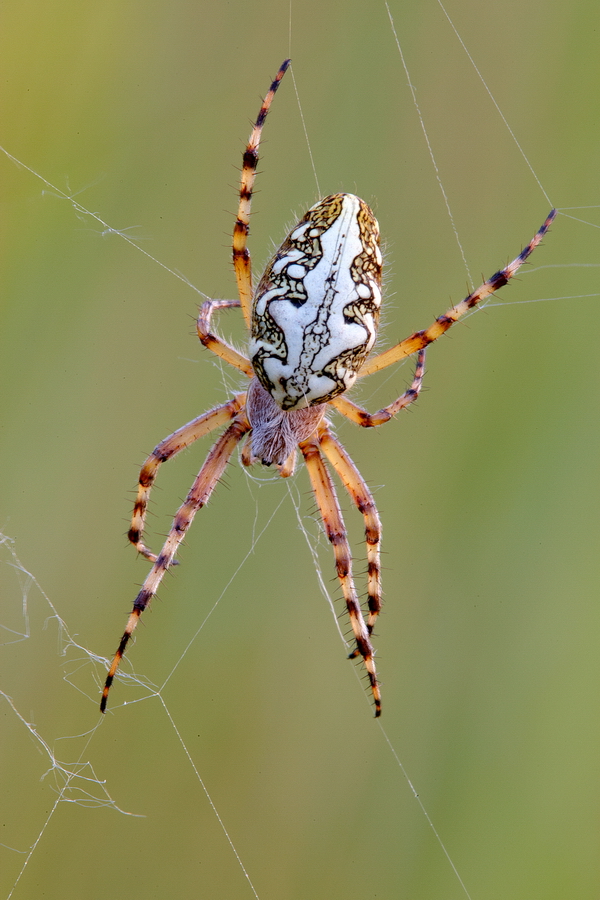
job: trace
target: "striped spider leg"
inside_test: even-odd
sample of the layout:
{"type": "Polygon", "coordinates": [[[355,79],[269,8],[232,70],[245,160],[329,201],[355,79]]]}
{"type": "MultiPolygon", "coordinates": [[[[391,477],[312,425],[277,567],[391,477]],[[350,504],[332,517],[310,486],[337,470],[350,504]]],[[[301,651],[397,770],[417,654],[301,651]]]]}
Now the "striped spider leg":
{"type": "MultiPolygon", "coordinates": [[[[138,489],[128,536],[129,540],[143,556],[154,563],[136,598],[119,645],[109,668],[102,694],[100,709],[105,713],[110,689],[126,648],[141,615],[157,591],[167,569],[176,562],[175,554],[197,512],[209,499],[237,445],[250,428],[244,409],[246,394],[236,394],[231,401],[192,420],[160,443],[143,465],[138,482],[138,489]],[[184,503],[177,514],[161,553],[157,556],[142,541],[149,494],[161,464],[231,419],[235,420],[212,448],[184,503]]],[[[245,319],[249,324],[252,294],[251,260],[247,245],[251,201],[262,129],[274,96],[291,60],[284,60],[263,102],[244,154],[237,215],[233,238],[233,261],[239,295],[239,300],[208,300],[202,305],[197,322],[198,337],[205,347],[249,377],[254,375],[250,361],[221,338],[210,331],[212,312],[221,308],[242,307],[245,319]]]]}
{"type": "MultiPolygon", "coordinates": [[[[552,209],[536,234],[516,258],[485,281],[462,301],[449,309],[427,329],[417,332],[385,351],[369,359],[361,370],[360,377],[379,371],[407,357],[441,337],[456,321],[487,298],[506,285],[541,242],[556,216],[558,210],[552,209]]],[[[357,421],[354,414],[350,414],[350,402],[343,398],[337,408],[353,421],[357,421]],[[344,409],[340,408],[344,402],[344,409]]],[[[361,421],[357,424],[368,425],[368,422],[361,421]]]]}
{"type": "MultiPolygon", "coordinates": [[[[377,617],[381,609],[381,574],[380,557],[381,523],[373,497],[356,466],[343,446],[332,433],[327,420],[322,420],[317,430],[310,438],[299,445],[307,468],[326,534],[333,547],[338,578],[340,582],[356,645],[349,658],[362,657],[373,694],[376,717],[381,713],[381,697],[374,660],[374,653],[370,638],[377,617]],[[364,519],[368,569],[368,598],[369,618],[365,623],[352,574],[352,557],[345,526],[333,483],[323,457],[329,462],[364,519]]],[[[417,398],[420,391],[424,370],[425,349],[419,352],[418,364],[412,385],[394,404],[395,411],[405,408],[417,398]]]]}
{"type": "Polygon", "coordinates": [[[108,672],[102,696],[100,708],[103,713],[106,708],[109,691],[126,648],[141,615],[156,593],[165,573],[173,563],[178,548],[192,522],[197,511],[206,504],[240,441],[250,429],[245,414],[239,411],[243,406],[244,395],[238,395],[230,402],[193,420],[158,445],[142,468],[129,538],[141,554],[153,562],[153,566],[145,580],[135,600],[124,632],[108,672]],[[234,418],[232,422],[211,449],[183,504],[178,511],[162,549],[158,555],[153,554],[141,541],[141,531],[143,527],[147,505],[148,496],[160,464],[174,456],[204,434],[209,433],[225,421],[234,418]]]}
{"type": "MultiPolygon", "coordinates": [[[[319,430],[319,443],[322,451],[364,519],[367,549],[368,609],[367,632],[372,634],[377,617],[381,609],[381,579],[380,556],[381,526],[378,512],[373,498],[365,482],[353,461],[341,443],[324,423],[319,430]]],[[[402,394],[396,401],[370,417],[372,425],[384,424],[401,410],[406,408],[418,398],[424,374],[425,348],[419,350],[413,381],[409,389],[402,394]]],[[[354,651],[352,657],[356,656],[358,651],[354,651]]]]}
{"type": "Polygon", "coordinates": [[[110,688],[132,633],[171,565],[197,511],[206,504],[237,447],[245,440],[241,454],[242,464],[275,465],[281,478],[290,476],[300,448],[327,537],[332,545],[339,580],[356,646],[350,657],[360,657],[367,671],[377,717],[382,709],[371,636],[381,608],[380,521],[371,492],[344,447],[332,432],[325,414],[331,406],[352,422],[368,428],[383,425],[418,398],[424,372],[425,349],[471,308],[506,284],[543,238],[556,213],[552,211],[539,231],[517,258],[427,328],[375,356],[370,356],[378,329],[381,300],[381,259],[378,222],[365,202],[351,194],[335,194],[318,201],[294,227],[267,266],[255,290],[252,286],[251,259],[247,244],[252,196],[262,129],[276,91],[290,62],[284,61],[262,105],[244,154],[237,216],[233,234],[233,261],[239,296],[236,300],[206,300],[197,319],[198,338],[206,348],[250,379],[246,392],[236,394],[227,402],[195,418],[161,442],[142,466],[128,540],[153,565],[139,592],[107,676],[100,707],[104,713],[110,688]],[[149,495],[160,465],[200,438],[224,426],[225,430],[213,445],[171,527],[161,552],[155,555],[142,540],[149,495]],[[357,379],[417,353],[417,362],[412,384],[398,399],[372,415],[344,395],[357,379]],[[365,622],[354,581],[350,546],[329,468],[335,473],[364,520],[367,555],[368,615],[365,622]],[[250,333],[248,358],[212,331],[212,316],[217,310],[240,307],[250,333]]]}

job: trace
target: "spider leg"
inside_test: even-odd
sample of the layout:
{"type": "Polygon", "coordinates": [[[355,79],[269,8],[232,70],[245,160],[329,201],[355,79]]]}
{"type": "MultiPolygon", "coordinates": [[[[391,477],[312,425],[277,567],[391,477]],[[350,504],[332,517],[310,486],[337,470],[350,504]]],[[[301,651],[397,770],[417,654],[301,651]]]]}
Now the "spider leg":
{"type": "MultiPolygon", "coordinates": [[[[319,437],[313,437],[299,444],[307,467],[311,483],[327,536],[332,545],[335,557],[337,572],[350,618],[358,652],[362,656],[371,686],[375,707],[375,715],[379,716],[381,712],[381,698],[374,660],[374,652],[370,640],[368,629],[364,621],[352,575],[352,559],[346,531],[334,486],[319,449],[319,437]]],[[[351,658],[357,654],[352,653],[351,658]]]]}
{"type": "Polygon", "coordinates": [[[381,609],[381,571],[380,558],[381,524],[373,496],[355,464],[343,446],[324,423],[319,428],[319,438],[320,446],[328,461],[338,475],[351,499],[364,518],[368,571],[368,601],[369,615],[367,623],[368,634],[372,634],[376,619],[381,609]]]}
{"type": "Polygon", "coordinates": [[[245,400],[245,394],[235,394],[233,399],[222,405],[205,413],[183,426],[165,439],[155,448],[144,464],[140,472],[137,493],[128,536],[129,540],[143,556],[156,563],[157,557],[142,541],[142,537],[147,509],[149,495],[161,464],[174,456],[197,440],[235,417],[243,407],[245,400]]]}
{"type": "Polygon", "coordinates": [[[197,321],[197,332],[199,339],[204,346],[229,364],[237,368],[250,377],[254,374],[250,361],[242,354],[213,332],[210,327],[212,314],[215,310],[225,308],[240,307],[242,303],[238,300],[207,300],[202,304],[197,321]]]}
{"type": "Polygon", "coordinates": [[[262,129],[276,91],[290,63],[289,59],[283,62],[263,102],[243,156],[238,212],[233,233],[233,263],[243,315],[249,329],[251,323],[252,289],[251,260],[247,245],[252,194],[258,160],[258,150],[261,138],[262,129]]]}
{"type": "Polygon", "coordinates": [[[206,504],[223,473],[227,464],[239,442],[250,428],[249,424],[244,414],[240,414],[215,443],[209,453],[186,499],[178,511],[176,515],[162,550],[156,559],[136,598],[123,635],[107,675],[100,706],[101,711],[105,712],[109,691],[115,675],[128,643],[142,613],[146,608],[157,591],[166,571],[173,563],[176,552],[195,516],[196,512],[206,504]]]}
{"type": "Polygon", "coordinates": [[[426,351],[424,347],[419,351],[412,384],[397,400],[372,415],[344,395],[339,395],[331,401],[338,411],[351,421],[364,427],[374,427],[382,425],[389,421],[401,410],[406,408],[418,398],[421,389],[425,368],[425,359],[426,351]]]}
{"type": "Polygon", "coordinates": [[[552,209],[544,223],[529,243],[515,259],[484,282],[471,294],[436,320],[429,328],[415,333],[391,348],[367,360],[360,370],[359,377],[381,370],[412,354],[436,340],[467,312],[507,283],[516,273],[521,266],[543,239],[556,215],[556,210],[552,209]]]}

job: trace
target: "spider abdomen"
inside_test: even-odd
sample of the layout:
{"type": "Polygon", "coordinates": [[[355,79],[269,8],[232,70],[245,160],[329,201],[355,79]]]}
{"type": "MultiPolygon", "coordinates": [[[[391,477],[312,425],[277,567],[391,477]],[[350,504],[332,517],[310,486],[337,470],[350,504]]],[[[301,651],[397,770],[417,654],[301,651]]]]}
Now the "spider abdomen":
{"type": "Polygon", "coordinates": [[[288,236],[266,268],[256,291],[253,303],[250,355],[253,368],[261,384],[283,410],[288,411],[324,403],[351,387],[374,343],[378,326],[381,300],[381,259],[378,224],[367,203],[352,194],[337,194],[325,198],[311,208],[288,236]]]}

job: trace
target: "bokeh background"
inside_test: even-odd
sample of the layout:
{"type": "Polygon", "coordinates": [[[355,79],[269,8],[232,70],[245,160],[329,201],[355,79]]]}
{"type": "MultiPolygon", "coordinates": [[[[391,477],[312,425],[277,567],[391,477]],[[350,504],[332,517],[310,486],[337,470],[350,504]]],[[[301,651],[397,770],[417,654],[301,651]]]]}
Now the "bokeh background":
{"type": "MultiPolygon", "coordinates": [[[[448,900],[465,896],[367,704],[335,629],[293,502],[297,501],[324,579],[337,597],[330,550],[319,536],[306,477],[300,470],[291,488],[264,472],[247,473],[236,463],[192,528],[179,567],[145,617],[125,668],[159,686],[181,659],[159,699],[132,683],[116,683],[110,713],[96,730],[102,665],[60,640],[58,624],[40,591],[1,547],[1,619],[7,642],[25,627],[23,600],[28,599],[30,638],[5,645],[0,685],[23,718],[2,698],[2,898],[188,897],[241,898],[254,896],[191,765],[202,777],[261,900],[342,897],[448,900]],[[61,781],[49,757],[90,764],[53,811],[61,781]],[[104,791],[134,818],[95,802],[104,791]],[[183,651],[219,597],[219,605],[182,660],[183,651]],[[22,720],[33,723],[48,749],[37,742],[22,720]]],[[[384,523],[385,610],[376,640],[384,700],[383,726],[473,899],[598,898],[598,693],[598,381],[598,208],[561,216],[523,278],[502,293],[505,303],[471,317],[430,351],[426,387],[417,407],[376,433],[339,423],[339,432],[375,492],[384,523]]],[[[0,345],[0,526],[79,644],[98,656],[112,655],[147,564],[128,548],[124,535],[138,467],[160,438],[228,395],[240,382],[198,347],[193,320],[200,297],[193,289],[2,155],[0,161],[3,246],[0,345]]],[[[0,142],[6,150],[212,298],[235,295],[229,250],[239,162],[252,118],[280,62],[291,52],[289,4],[265,0],[253,3],[7,0],[2,8],[0,142]]],[[[321,192],[354,191],[373,204],[388,245],[387,340],[395,340],[428,323],[465,292],[467,276],[442,199],[383,2],[292,4],[291,55],[321,192]]],[[[600,204],[599,7],[591,0],[560,4],[448,0],[448,10],[554,205],[563,208],[600,204]]],[[[472,276],[489,275],[518,252],[548,214],[547,202],[435,0],[389,1],[472,276]]],[[[289,74],[267,124],[250,242],[257,272],[291,221],[319,196],[289,74]]],[[[206,441],[161,470],[148,537],[155,547],[207,451],[206,441]]],[[[356,395],[373,410],[397,396],[411,377],[404,366],[368,381],[356,395]]],[[[343,501],[360,571],[365,567],[359,516],[343,501]]],[[[224,331],[243,340],[233,312],[220,320],[224,331]]]]}

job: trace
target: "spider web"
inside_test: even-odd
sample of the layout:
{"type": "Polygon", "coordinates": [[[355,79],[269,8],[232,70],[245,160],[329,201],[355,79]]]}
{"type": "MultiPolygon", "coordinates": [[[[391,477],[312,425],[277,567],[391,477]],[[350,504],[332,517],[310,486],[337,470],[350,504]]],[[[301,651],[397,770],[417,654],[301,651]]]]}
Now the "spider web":
{"type": "MultiPolygon", "coordinates": [[[[131,779],[144,778],[139,766],[126,768],[124,777],[119,778],[117,771],[126,764],[119,753],[117,766],[110,758],[124,733],[116,730],[130,727],[135,733],[134,746],[140,746],[143,739],[152,742],[159,727],[155,718],[149,730],[146,717],[153,699],[164,713],[169,732],[177,740],[179,761],[185,760],[187,773],[183,779],[189,792],[189,770],[204,793],[213,822],[213,830],[204,822],[201,841],[192,844],[195,854],[206,859],[212,854],[230,872],[232,867],[246,879],[247,887],[237,890],[263,898],[270,894],[259,886],[265,876],[259,865],[250,866],[247,860],[255,858],[257,846],[247,839],[247,825],[254,811],[264,799],[250,792],[244,797],[246,813],[242,819],[238,818],[222,786],[231,761],[223,760],[220,772],[207,762],[206,744],[195,742],[183,709],[173,691],[168,691],[175,676],[179,677],[177,690],[189,682],[180,675],[188,664],[189,650],[196,646],[201,632],[205,642],[208,624],[211,643],[219,630],[223,611],[223,598],[227,601],[227,616],[237,615],[230,608],[235,593],[236,606],[243,594],[238,587],[241,581],[257,580],[258,570],[266,568],[265,557],[258,559],[268,543],[278,536],[282,503],[291,506],[297,525],[304,534],[309,550],[310,571],[316,571],[318,583],[336,615],[336,593],[330,587],[332,567],[327,546],[313,517],[307,513],[306,484],[299,479],[282,491],[280,479],[258,478],[251,472],[234,475],[232,471],[228,477],[232,484],[231,495],[239,495],[241,481],[248,486],[245,509],[255,518],[243,548],[238,547],[232,558],[219,589],[212,593],[210,602],[189,635],[171,655],[167,670],[155,684],[131,670],[131,665],[145,672],[145,666],[139,661],[143,643],[152,639],[150,631],[158,629],[158,612],[150,621],[151,628],[142,630],[142,639],[133,650],[135,656],[121,674],[120,696],[128,698],[121,703],[128,707],[129,724],[124,726],[120,719],[119,702],[113,702],[113,716],[81,734],[78,722],[88,721],[89,701],[96,702],[96,697],[105,669],[106,660],[100,655],[89,650],[62,618],[60,602],[55,607],[35,578],[19,560],[12,540],[3,536],[0,547],[3,552],[2,573],[8,579],[3,594],[3,629],[6,639],[6,669],[3,676],[1,697],[5,706],[8,725],[6,732],[10,755],[7,770],[11,783],[10,791],[18,798],[32,793],[31,785],[37,777],[41,779],[39,789],[34,791],[34,807],[23,811],[22,819],[15,815],[7,822],[10,841],[4,844],[9,865],[2,868],[7,871],[9,888],[6,897],[31,896],[30,885],[43,878],[44,868],[50,865],[51,850],[67,843],[64,808],[66,803],[79,814],[86,808],[102,808],[112,821],[104,820],[104,827],[109,830],[114,829],[115,813],[126,815],[126,821],[147,814],[148,804],[131,803],[131,779]],[[37,676],[23,682],[18,676],[24,672],[37,676]],[[218,605],[220,615],[210,618],[218,605]],[[59,698],[58,705],[51,703],[52,697],[59,698]]],[[[436,874],[437,895],[448,897],[453,889],[457,896],[483,896],[480,890],[475,892],[470,885],[478,881],[476,868],[464,860],[464,850],[458,854],[453,847],[446,849],[448,829],[439,826],[440,817],[435,815],[437,794],[429,785],[429,797],[435,799],[424,803],[413,785],[425,782],[427,766],[419,766],[414,750],[399,752],[397,748],[405,746],[406,738],[401,725],[391,718],[392,726],[385,725],[383,745],[386,753],[402,771],[419,805],[420,814],[428,829],[435,830],[438,857],[444,853],[454,869],[453,886],[448,888],[448,874],[436,874]],[[409,761],[406,768],[400,760],[408,757],[409,761]]],[[[96,231],[108,238],[118,238],[141,252],[146,258],[158,264],[169,278],[175,277],[202,296],[207,296],[174,268],[164,265],[156,255],[150,253],[133,238],[129,229],[119,229],[107,224],[112,216],[94,212],[78,200],[81,192],[62,191],[35,170],[5,151],[8,158],[45,183],[44,194],[49,192],[67,201],[80,219],[86,223],[92,222],[96,231]]],[[[407,833],[394,832],[400,844],[409,846],[417,858],[423,851],[424,841],[419,832],[416,815],[408,813],[400,793],[393,802],[407,820],[407,833]]],[[[523,299],[494,301],[487,307],[560,300],[563,310],[569,300],[598,297],[596,292],[567,293],[558,291],[553,297],[540,293],[523,299]]],[[[357,724],[354,717],[347,737],[353,741],[352,752],[360,754],[360,747],[368,747],[372,755],[375,738],[367,736],[366,727],[372,725],[365,714],[365,722],[357,724]]],[[[387,654],[383,653],[380,667],[389,672],[393,663],[389,649],[398,644],[398,636],[404,632],[392,623],[390,614],[385,623],[387,654]],[[389,641],[389,633],[396,633],[394,644],[389,641]]],[[[115,626],[114,605],[106,603],[101,590],[92,597],[94,609],[93,623],[97,623],[99,618],[110,619],[111,634],[115,626]],[[108,606],[114,610],[109,616],[108,606]]],[[[599,264],[577,256],[578,250],[571,249],[570,261],[556,264],[556,271],[584,272],[589,268],[597,268],[599,264]]],[[[365,384],[361,400],[368,402],[384,388],[398,385],[398,373],[386,373],[376,390],[365,384]]],[[[385,491],[377,492],[377,500],[383,506],[385,548],[396,547],[385,513],[391,502],[385,500],[385,491]]],[[[555,264],[543,264],[534,259],[522,282],[555,268],[555,264]]],[[[461,225],[453,220],[452,230],[459,244],[461,260],[476,258],[472,252],[466,253],[460,236],[462,232],[461,225]]],[[[190,585],[183,571],[176,571],[178,597],[184,596],[190,585]]],[[[169,619],[176,619],[173,627],[182,625],[182,620],[169,603],[162,616],[163,628],[169,619]]],[[[398,38],[397,10],[388,7],[389,18],[388,33],[398,38]]],[[[579,222],[588,232],[599,227],[586,219],[587,213],[572,215],[572,222],[579,222]]],[[[351,522],[349,511],[347,517],[353,533],[353,547],[360,546],[360,528],[351,522]]],[[[433,150],[433,158],[439,178],[439,185],[444,189],[446,176],[433,150]]],[[[161,478],[165,496],[173,496],[169,480],[172,476],[165,471],[161,478]]],[[[229,666],[223,662],[222,645],[217,643],[216,663],[222,673],[229,666]]],[[[71,872],[71,890],[73,896],[90,895],[80,888],[78,893],[76,876],[71,872]]],[[[201,654],[199,664],[208,670],[215,661],[208,647],[206,660],[201,654]]],[[[315,616],[313,604],[299,611],[300,618],[305,621],[315,616]]],[[[425,136],[430,135],[430,122],[422,109],[417,92],[425,136]]],[[[263,595],[275,593],[276,579],[267,578],[267,587],[263,587],[263,595]]],[[[313,667],[312,657],[300,666],[294,666],[293,672],[302,672],[313,667]]],[[[151,420],[149,434],[162,436],[161,425],[151,420]]],[[[195,562],[189,552],[180,569],[194,569],[195,562]]],[[[276,739],[274,727],[276,721],[263,715],[275,743],[276,739]]],[[[294,30],[295,43],[300,43],[300,35],[305,24],[301,22],[294,30]]],[[[309,91],[305,93],[300,80],[298,91],[306,108],[309,91]]],[[[249,678],[262,671],[248,660],[249,678]]],[[[212,519],[210,527],[216,532],[228,527],[222,520],[214,525],[212,519]]],[[[437,564],[444,571],[446,559],[440,547],[437,564]]],[[[270,686],[268,679],[259,681],[260,692],[267,692],[270,686]]],[[[333,705],[343,704],[346,700],[339,693],[334,694],[333,705]]],[[[305,748],[299,734],[294,732],[290,739],[305,748]]],[[[269,165],[276,164],[274,149],[269,149],[269,165]]],[[[410,557],[411,547],[404,543],[402,556],[410,557]]],[[[27,554],[19,537],[19,555],[26,558],[27,554]]],[[[405,50],[406,40],[398,39],[398,52],[405,50]]],[[[273,790],[283,782],[273,773],[273,790]]],[[[216,502],[205,515],[218,515],[216,502]]],[[[185,491],[185,479],[190,477],[188,470],[182,479],[180,491],[185,491]]],[[[387,567],[398,571],[398,562],[395,558],[387,567]]],[[[315,708],[315,716],[322,729],[324,721],[315,708]]],[[[386,807],[381,796],[379,808],[383,817],[386,807]]],[[[361,816],[357,816],[356,828],[365,826],[361,816]]],[[[436,732],[431,725],[423,730],[430,736],[436,732]]],[[[195,537],[189,536],[194,548],[201,546],[195,537]]],[[[114,637],[118,637],[121,624],[117,619],[114,637]]],[[[212,715],[220,717],[223,709],[217,707],[212,715]]],[[[330,710],[337,728],[341,720],[330,710]]],[[[552,240],[558,239],[559,225],[552,234],[552,240]]],[[[528,810],[534,806],[533,795],[527,802],[528,810]]],[[[313,622],[315,632],[321,630],[321,623],[313,622]]],[[[312,640],[303,627],[303,640],[312,640]]],[[[241,720],[246,713],[241,707],[237,712],[241,720]]],[[[265,188],[262,205],[267,206],[267,192],[265,188]]],[[[319,159],[315,151],[315,167],[319,171],[319,159]]],[[[320,882],[323,895],[326,889],[326,880],[320,882]]],[[[423,530],[420,522],[416,532],[421,537],[423,530]]],[[[394,699],[387,700],[390,690],[385,699],[393,709],[394,699]]],[[[455,828],[452,834],[456,842],[459,829],[455,828]]],[[[416,425],[417,416],[411,415],[411,424],[416,425]]],[[[518,237],[524,241],[531,235],[527,233],[518,237]]],[[[554,258],[546,249],[544,259],[554,258]]],[[[386,583],[390,580],[390,572],[384,572],[386,583]]],[[[227,383],[227,389],[232,390],[237,384],[227,383]]],[[[564,207],[560,210],[565,219],[568,213],[564,207]]],[[[150,782],[144,782],[149,797],[150,782]]],[[[288,893],[280,886],[280,897],[288,893]]],[[[390,476],[384,476],[385,483],[390,485],[390,476]]],[[[330,628],[330,623],[324,622],[323,630],[330,628]]],[[[439,646],[434,629],[433,642],[439,646]]],[[[153,772],[155,778],[159,769],[154,765],[153,772]]],[[[308,683],[309,674],[300,677],[308,683]]],[[[476,341],[471,327],[470,339],[476,341]]],[[[257,775],[255,782],[265,784],[257,775]]],[[[450,211],[454,205],[446,199],[450,211]]],[[[228,372],[223,374],[224,379],[231,378],[228,372]]],[[[424,681],[426,677],[422,671],[419,677],[424,681]]],[[[3,530],[11,531],[8,522],[3,530]]],[[[391,93],[399,92],[397,84],[391,93]]],[[[86,824],[78,827],[89,828],[89,820],[86,824]]],[[[239,520],[248,521],[248,514],[239,520]]],[[[70,612],[69,622],[76,613],[70,612]]],[[[118,475],[122,483],[122,468],[118,475]]],[[[154,654],[160,645],[154,644],[154,654]]],[[[435,593],[430,584],[428,592],[435,593]]],[[[291,545],[298,552],[297,543],[291,545]]],[[[376,757],[384,768],[381,757],[376,757]]],[[[207,563],[203,554],[201,563],[207,563]]],[[[151,409],[150,420],[155,417],[151,409]]],[[[129,583],[126,575],[123,584],[129,583]]],[[[378,789],[375,783],[375,797],[378,789]]]]}

